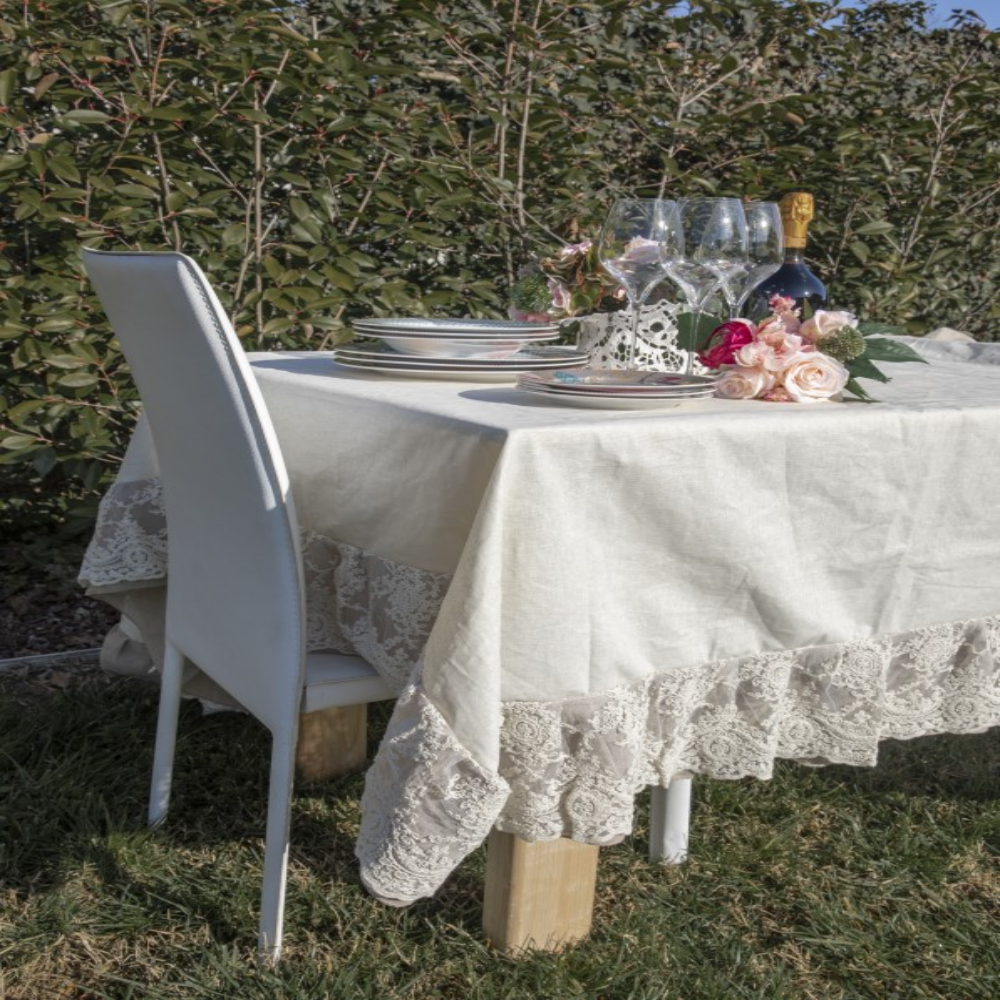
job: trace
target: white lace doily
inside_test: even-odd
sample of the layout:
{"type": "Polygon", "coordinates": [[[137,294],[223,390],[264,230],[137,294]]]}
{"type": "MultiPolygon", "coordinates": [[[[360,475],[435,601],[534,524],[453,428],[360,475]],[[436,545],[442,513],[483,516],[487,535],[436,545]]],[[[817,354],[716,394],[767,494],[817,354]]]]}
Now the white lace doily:
{"type": "MultiPolygon", "coordinates": [[[[684,309],[683,305],[665,300],[642,307],[640,312],[635,362],[642,370],[669,371],[682,371],[689,353],[677,345],[678,330],[676,318],[684,309]]],[[[593,367],[619,369],[626,367],[631,333],[631,310],[612,313],[595,314],[577,318],[581,326],[577,345],[590,353],[593,367]]],[[[695,358],[693,371],[700,373],[706,370],[695,358]]]]}

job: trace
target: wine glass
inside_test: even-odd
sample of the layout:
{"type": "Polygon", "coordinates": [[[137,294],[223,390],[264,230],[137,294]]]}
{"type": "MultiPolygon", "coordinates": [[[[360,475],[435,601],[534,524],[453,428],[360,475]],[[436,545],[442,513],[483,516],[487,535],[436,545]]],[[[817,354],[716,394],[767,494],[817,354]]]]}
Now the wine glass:
{"type": "Polygon", "coordinates": [[[619,199],[614,204],[599,236],[598,257],[603,267],[622,286],[629,301],[631,316],[631,327],[626,366],[628,370],[634,370],[640,309],[655,286],[666,277],[664,245],[673,247],[681,238],[675,203],[657,199],[619,199]]]}
{"type": "MultiPolygon", "coordinates": [[[[681,200],[678,205],[682,230],[682,250],[675,258],[664,260],[667,273],[680,289],[697,326],[710,299],[721,292],[731,315],[735,313],[733,281],[747,267],[747,234],[746,219],[741,202],[737,199],[723,198],[691,198],[681,200]]],[[[684,372],[689,375],[693,369],[693,352],[689,352],[684,372]]]]}
{"type": "MultiPolygon", "coordinates": [[[[685,230],[685,240],[692,249],[692,258],[698,265],[717,278],[715,285],[725,298],[732,319],[735,313],[734,281],[746,270],[748,258],[748,240],[746,216],[742,203],[736,198],[700,198],[686,200],[682,206],[682,219],[685,230]]],[[[708,298],[703,294],[702,303],[708,298]]]]}
{"type": "Polygon", "coordinates": [[[739,315],[752,291],[758,284],[778,270],[784,260],[784,244],[782,223],[778,203],[755,201],[744,204],[747,226],[748,242],[747,265],[745,272],[739,279],[739,291],[734,314],[739,315]]]}

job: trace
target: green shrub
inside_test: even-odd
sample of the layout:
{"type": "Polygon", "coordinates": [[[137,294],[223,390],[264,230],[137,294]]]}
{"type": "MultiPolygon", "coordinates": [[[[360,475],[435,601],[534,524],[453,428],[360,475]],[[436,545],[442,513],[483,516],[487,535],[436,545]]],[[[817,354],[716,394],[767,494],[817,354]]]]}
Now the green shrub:
{"type": "Polygon", "coordinates": [[[814,191],[820,208],[811,253],[837,303],[920,332],[944,324],[996,338],[1000,197],[997,186],[1000,78],[997,38],[970,21],[948,30],[924,30],[924,4],[875,2],[860,12],[808,0],[716,0],[677,8],[628,0],[443,3],[427,0],[49,1],[0,8],[0,122],[7,128],[0,156],[0,360],[6,372],[0,406],[0,532],[14,517],[92,515],[93,494],[116,469],[138,405],[125,365],[81,270],[78,247],[178,248],[199,259],[249,348],[326,347],[349,334],[349,318],[374,312],[503,315],[516,269],[533,253],[595,230],[613,197],[623,193],[776,196],[793,187],[814,191]]]}

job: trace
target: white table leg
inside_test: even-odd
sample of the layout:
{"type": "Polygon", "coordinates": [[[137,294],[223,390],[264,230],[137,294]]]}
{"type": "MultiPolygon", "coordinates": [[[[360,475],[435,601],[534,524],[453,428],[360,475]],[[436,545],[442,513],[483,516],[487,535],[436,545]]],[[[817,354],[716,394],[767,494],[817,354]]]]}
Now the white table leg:
{"type": "Polygon", "coordinates": [[[673,864],[684,862],[688,852],[691,794],[691,777],[677,777],[672,780],[668,788],[653,786],[651,790],[649,855],[651,861],[673,864]]]}

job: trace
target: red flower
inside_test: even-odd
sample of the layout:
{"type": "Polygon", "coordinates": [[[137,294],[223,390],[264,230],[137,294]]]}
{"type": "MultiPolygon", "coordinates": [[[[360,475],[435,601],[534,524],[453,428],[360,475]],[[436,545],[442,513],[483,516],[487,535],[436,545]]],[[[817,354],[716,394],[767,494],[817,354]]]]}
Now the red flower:
{"type": "Polygon", "coordinates": [[[735,351],[754,340],[755,327],[753,323],[742,319],[735,319],[721,325],[714,330],[706,346],[699,354],[699,358],[704,365],[711,368],[716,368],[735,363],[735,351]]]}

